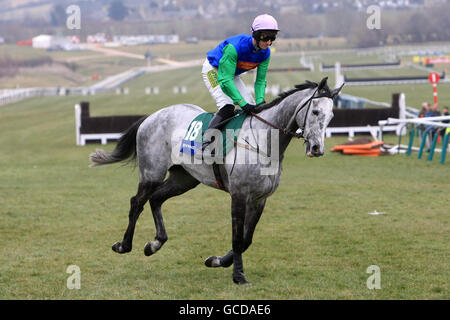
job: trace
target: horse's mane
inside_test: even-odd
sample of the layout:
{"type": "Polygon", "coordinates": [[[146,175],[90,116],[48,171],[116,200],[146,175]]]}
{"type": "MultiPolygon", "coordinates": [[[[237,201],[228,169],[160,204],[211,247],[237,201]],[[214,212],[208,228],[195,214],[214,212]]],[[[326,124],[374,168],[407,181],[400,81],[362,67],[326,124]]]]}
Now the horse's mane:
{"type": "MultiPolygon", "coordinates": [[[[259,107],[260,111],[271,108],[272,107],[279,104],[279,103],[287,97],[295,93],[296,92],[308,89],[316,88],[319,84],[317,83],[306,80],[306,82],[302,84],[295,85],[293,89],[280,93],[277,98],[273,99],[271,102],[267,103],[264,104],[259,107]]],[[[331,92],[327,84],[325,83],[323,87],[321,89],[319,93],[320,95],[331,97],[331,92]]]]}

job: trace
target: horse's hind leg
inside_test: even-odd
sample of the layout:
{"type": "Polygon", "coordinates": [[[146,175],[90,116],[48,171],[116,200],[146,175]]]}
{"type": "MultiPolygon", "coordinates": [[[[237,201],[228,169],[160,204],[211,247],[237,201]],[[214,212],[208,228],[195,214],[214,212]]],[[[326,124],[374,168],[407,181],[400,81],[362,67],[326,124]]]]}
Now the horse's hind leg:
{"type": "Polygon", "coordinates": [[[120,254],[130,252],[132,249],[132,244],[135,228],[135,226],[140,214],[143,210],[145,204],[153,191],[159,184],[151,183],[152,182],[143,183],[139,183],[137,194],[130,199],[129,223],[124,235],[122,242],[117,242],[112,246],[112,250],[120,254]]]}
{"type": "Polygon", "coordinates": [[[144,249],[145,256],[149,256],[153,254],[161,248],[168,238],[165,228],[161,208],[162,204],[169,198],[180,195],[193,188],[199,184],[199,181],[194,178],[180,166],[175,166],[169,169],[170,174],[168,178],[153,192],[150,198],[150,204],[155,224],[156,232],[155,240],[147,243],[144,249]]]}

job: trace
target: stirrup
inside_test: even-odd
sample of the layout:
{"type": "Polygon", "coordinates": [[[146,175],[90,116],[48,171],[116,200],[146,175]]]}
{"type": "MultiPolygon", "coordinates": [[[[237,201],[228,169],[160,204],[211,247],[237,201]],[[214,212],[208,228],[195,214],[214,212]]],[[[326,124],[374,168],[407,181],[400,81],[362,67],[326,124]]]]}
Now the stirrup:
{"type": "Polygon", "coordinates": [[[207,158],[209,159],[214,158],[215,151],[208,153],[210,152],[204,153],[205,149],[214,141],[204,141],[200,149],[199,147],[195,153],[194,157],[197,159],[203,160],[207,158]]]}
{"type": "Polygon", "coordinates": [[[204,141],[202,144],[202,150],[201,148],[202,152],[207,148],[205,147],[209,146],[212,142],[212,140],[208,141],[204,141]]]}
{"type": "MultiPolygon", "coordinates": [[[[214,140],[210,140],[208,141],[204,141],[202,144],[202,150],[201,148],[202,154],[203,154],[205,150],[214,140]]],[[[210,157],[214,157],[215,153],[215,150],[213,150],[210,155],[212,156],[210,157]]]]}

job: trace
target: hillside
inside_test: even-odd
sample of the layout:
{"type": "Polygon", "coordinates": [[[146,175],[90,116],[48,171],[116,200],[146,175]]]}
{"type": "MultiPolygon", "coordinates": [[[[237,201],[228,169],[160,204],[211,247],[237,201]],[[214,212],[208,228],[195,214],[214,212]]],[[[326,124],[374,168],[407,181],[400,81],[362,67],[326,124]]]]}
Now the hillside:
{"type": "Polygon", "coordinates": [[[450,1],[384,1],[370,0],[352,1],[348,0],[315,2],[308,0],[274,0],[270,2],[263,0],[240,1],[234,0],[152,0],[145,1],[133,0],[94,0],[25,0],[17,1],[7,0],[0,2],[0,37],[4,38],[6,43],[13,43],[33,37],[40,33],[60,35],[78,35],[84,38],[89,34],[104,33],[111,35],[163,34],[178,34],[182,40],[191,37],[206,40],[225,38],[234,34],[250,32],[250,23],[257,14],[270,13],[278,20],[281,31],[279,37],[284,38],[345,37],[352,47],[372,47],[382,45],[439,41],[450,41],[450,21],[447,14],[450,10],[450,1]],[[66,27],[67,15],[65,10],[70,5],[79,5],[81,14],[81,29],[71,30],[66,27]],[[368,15],[365,10],[372,4],[378,5],[382,13],[380,28],[372,30],[367,27],[368,15]],[[111,9],[114,3],[118,3],[118,8],[111,9]]]}

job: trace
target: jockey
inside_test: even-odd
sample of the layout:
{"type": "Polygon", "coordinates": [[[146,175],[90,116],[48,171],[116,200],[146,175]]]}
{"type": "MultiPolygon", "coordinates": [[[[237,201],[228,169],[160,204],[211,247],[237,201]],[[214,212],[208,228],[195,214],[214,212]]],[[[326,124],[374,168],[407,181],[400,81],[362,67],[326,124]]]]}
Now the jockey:
{"type": "Polygon", "coordinates": [[[256,105],[264,102],[264,98],[266,85],[266,74],[270,60],[270,47],[275,39],[279,30],[277,21],[271,16],[267,14],[263,14],[256,17],[253,22],[252,27],[252,35],[242,34],[230,37],[221,43],[214,49],[208,52],[202,70],[203,79],[207,87],[215,101],[219,110],[214,116],[209,125],[209,129],[219,129],[225,124],[224,121],[234,116],[235,105],[237,105],[243,110],[248,113],[255,112],[256,105]],[[257,73],[254,85],[255,95],[256,102],[241,79],[239,75],[255,68],[257,68],[257,73]]]}

